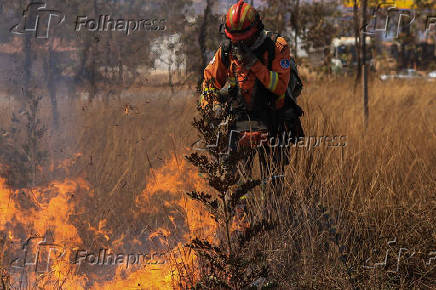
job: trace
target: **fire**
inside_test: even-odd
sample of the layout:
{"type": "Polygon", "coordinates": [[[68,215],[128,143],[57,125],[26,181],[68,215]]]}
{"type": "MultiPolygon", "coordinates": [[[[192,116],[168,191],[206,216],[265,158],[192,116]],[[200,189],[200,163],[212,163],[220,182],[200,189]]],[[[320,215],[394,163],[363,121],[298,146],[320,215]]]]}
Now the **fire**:
{"type": "MultiPolygon", "coordinates": [[[[153,258],[141,265],[137,264],[126,267],[122,265],[115,265],[113,277],[108,281],[95,273],[79,273],[79,264],[74,264],[74,250],[84,244],[77,226],[72,220],[71,216],[80,216],[84,211],[77,204],[82,197],[91,197],[95,194],[84,179],[67,179],[63,181],[53,181],[48,186],[17,190],[8,188],[4,179],[0,179],[0,197],[2,201],[0,208],[0,231],[6,232],[12,242],[17,244],[24,241],[32,235],[64,247],[65,253],[60,248],[52,254],[53,261],[49,266],[49,271],[42,273],[35,273],[28,271],[27,281],[33,281],[31,285],[47,289],[124,289],[128,288],[151,289],[171,289],[175,287],[174,280],[180,273],[177,266],[182,263],[190,269],[195,269],[196,258],[192,251],[185,251],[183,245],[194,237],[206,238],[213,243],[217,227],[214,221],[198,203],[186,197],[185,192],[193,190],[211,192],[204,184],[208,183],[183,159],[174,157],[161,167],[150,172],[151,179],[136,200],[138,215],[146,213],[161,214],[159,206],[174,207],[181,215],[168,214],[168,225],[163,225],[148,235],[148,240],[153,243],[157,240],[164,248],[154,250],[165,254],[158,259],[153,258]],[[183,239],[178,241],[175,246],[169,240],[174,240],[174,228],[183,239]],[[152,203],[157,200],[163,201],[158,206],[152,203]],[[181,224],[185,224],[184,228],[177,228],[181,224]],[[50,235],[49,240],[43,235],[50,235]],[[184,220],[180,222],[180,215],[184,220]]],[[[142,246],[141,241],[123,234],[117,239],[112,239],[112,232],[107,228],[107,219],[101,219],[96,227],[82,220],[90,235],[103,237],[110,246],[109,251],[116,252],[123,249],[127,241],[130,246],[142,246]]]]}
{"type": "Polygon", "coordinates": [[[172,289],[172,279],[170,266],[150,266],[148,265],[143,268],[135,271],[133,271],[127,274],[125,270],[121,268],[117,268],[117,271],[113,280],[113,282],[98,284],[95,289],[161,289],[172,289]]]}
{"type": "MultiPolygon", "coordinates": [[[[86,277],[75,274],[75,265],[69,263],[71,256],[65,249],[74,244],[78,244],[82,242],[75,226],[69,222],[69,217],[74,211],[74,193],[83,188],[90,191],[84,180],[66,180],[62,182],[52,182],[47,188],[34,188],[14,191],[6,187],[4,179],[0,179],[0,198],[5,202],[0,209],[0,230],[7,232],[11,241],[17,243],[26,239],[30,241],[35,240],[37,244],[24,249],[32,254],[31,259],[36,259],[37,264],[31,264],[33,270],[28,270],[26,280],[35,281],[33,285],[47,289],[58,289],[61,281],[64,288],[72,286],[68,289],[84,289],[86,277]],[[36,273],[38,268],[50,267],[50,270],[42,273],[36,273]],[[47,261],[39,257],[45,249],[47,261]],[[49,262],[54,258],[58,258],[54,264],[40,265],[49,262]],[[59,245],[58,240],[65,244],[65,248],[59,245]]],[[[28,265],[24,263],[24,257],[13,257],[17,259],[13,266],[20,268],[24,271],[28,265]]],[[[21,256],[22,252],[17,252],[16,255],[21,256]]]]}
{"type": "MultiPolygon", "coordinates": [[[[174,199],[174,203],[184,210],[186,219],[185,222],[189,230],[184,236],[186,242],[196,236],[200,236],[206,238],[212,242],[216,232],[216,225],[213,219],[203,210],[199,204],[185,197],[185,192],[190,190],[205,191],[210,189],[205,186],[205,180],[200,177],[196,172],[194,168],[189,167],[187,162],[183,159],[181,160],[174,157],[159,169],[151,172],[152,180],[147,184],[145,189],[136,201],[138,206],[142,212],[151,213],[155,213],[159,212],[159,208],[152,205],[152,198],[159,195],[163,192],[171,195],[174,199]]],[[[182,263],[189,264],[190,268],[194,269],[194,265],[196,258],[192,252],[186,253],[182,251],[183,244],[179,243],[174,249],[170,249],[166,255],[166,263],[162,265],[155,265],[139,269],[130,273],[127,278],[123,278],[127,271],[117,271],[114,282],[107,283],[100,285],[98,289],[122,289],[135,287],[139,288],[143,287],[147,289],[174,289],[173,278],[179,275],[176,265],[182,263]]],[[[171,234],[170,230],[162,227],[149,235],[149,239],[158,238],[162,244],[168,244],[167,239],[171,234]]],[[[176,224],[174,216],[169,216],[171,223],[176,224]]]]}
{"type": "MultiPolygon", "coordinates": [[[[0,200],[2,201],[2,205],[0,207],[0,230],[4,230],[5,224],[9,221],[11,221],[14,214],[14,209],[16,208],[14,200],[11,199],[11,193],[9,189],[5,186],[5,180],[2,178],[0,178],[0,200]]],[[[11,233],[7,233],[10,235],[11,237],[11,233]]]]}
{"type": "Polygon", "coordinates": [[[81,242],[75,226],[69,223],[68,219],[74,210],[74,193],[81,187],[89,190],[84,180],[76,180],[78,181],[67,180],[63,182],[53,182],[46,188],[42,188],[26,189],[13,192],[5,186],[5,179],[0,179],[0,196],[2,200],[9,201],[1,208],[0,217],[0,230],[5,230],[7,225],[22,225],[31,232],[38,233],[44,233],[48,230],[51,230],[56,240],[75,242],[81,242]],[[18,206],[13,197],[25,199],[30,201],[31,205],[18,206]]]}
{"type": "Polygon", "coordinates": [[[111,240],[110,239],[110,232],[109,232],[103,228],[107,227],[106,226],[107,220],[106,219],[100,220],[99,223],[98,228],[93,227],[93,226],[88,223],[89,229],[89,230],[94,232],[96,236],[99,235],[103,236],[106,240],[107,241],[111,240]]]}
{"type": "MultiPolygon", "coordinates": [[[[175,203],[185,211],[186,221],[190,231],[184,236],[188,240],[201,233],[204,237],[214,237],[216,230],[216,225],[214,221],[208,214],[198,203],[186,197],[185,193],[191,190],[204,191],[211,191],[205,184],[208,183],[199,176],[195,169],[189,166],[187,162],[183,159],[180,160],[174,157],[158,170],[154,170],[151,175],[152,177],[151,181],[147,184],[145,189],[137,199],[137,204],[140,208],[142,212],[155,213],[159,211],[159,207],[154,207],[150,205],[152,197],[158,195],[163,192],[169,193],[172,197],[176,199],[175,203]]],[[[174,224],[174,216],[169,218],[174,224]]]]}

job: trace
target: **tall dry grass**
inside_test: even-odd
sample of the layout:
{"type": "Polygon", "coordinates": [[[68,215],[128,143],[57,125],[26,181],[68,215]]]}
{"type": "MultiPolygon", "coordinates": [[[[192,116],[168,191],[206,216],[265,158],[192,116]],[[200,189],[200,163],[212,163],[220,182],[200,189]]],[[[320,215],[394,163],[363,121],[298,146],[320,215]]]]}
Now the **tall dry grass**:
{"type": "Polygon", "coordinates": [[[95,209],[95,213],[89,217],[91,224],[97,225],[101,220],[107,219],[107,228],[111,230],[113,234],[112,240],[123,236],[140,237],[145,228],[149,231],[160,227],[169,228],[174,227],[168,216],[168,208],[161,202],[153,204],[161,214],[137,218],[136,200],[145,188],[147,183],[154,178],[154,170],[158,169],[168,160],[174,158],[180,161],[184,158],[181,152],[196,140],[196,136],[192,136],[191,122],[194,109],[192,96],[181,94],[172,95],[165,88],[155,91],[135,92],[121,101],[113,100],[108,106],[97,102],[76,108],[70,123],[74,124],[70,132],[74,136],[70,149],[70,153],[77,152],[81,154],[73,165],[68,167],[64,175],[82,176],[90,183],[96,195],[92,200],[84,201],[83,207],[95,209]]]}
{"type": "MultiPolygon", "coordinates": [[[[370,92],[370,118],[368,130],[363,130],[362,101],[359,92],[353,93],[352,81],[340,79],[329,81],[307,82],[300,103],[304,110],[303,125],[307,136],[346,136],[347,147],[320,146],[309,150],[303,148],[293,149],[291,165],[286,168],[285,187],[281,195],[273,194],[269,197],[260,191],[269,191],[268,186],[255,191],[250,197],[250,210],[256,219],[266,215],[264,204],[278,222],[278,227],[250,245],[262,249],[267,255],[272,277],[283,289],[356,288],[435,288],[435,263],[427,265],[430,251],[436,251],[436,192],[435,85],[423,82],[372,82],[370,92]],[[388,249],[387,265],[369,269],[365,268],[383,260],[388,249]],[[397,258],[400,248],[407,248],[408,252],[403,250],[397,272],[397,258]],[[395,239],[395,243],[386,244],[395,239]]],[[[74,219],[75,224],[96,227],[104,218],[114,241],[122,235],[138,236],[145,227],[172,227],[165,207],[157,201],[155,206],[161,209],[159,215],[135,217],[135,201],[153,175],[151,168],[158,168],[170,157],[180,161],[197,137],[191,123],[195,110],[196,99],[186,92],[171,96],[167,90],[152,91],[132,91],[130,97],[104,104],[98,101],[91,104],[78,101],[60,102],[61,128],[55,131],[50,129],[45,148],[50,152],[51,160],[41,171],[40,182],[67,177],[85,177],[95,194],[87,199],[79,202],[84,214],[74,219]]],[[[87,235],[85,228],[78,226],[83,242],[97,248],[104,242],[87,235]]],[[[40,117],[50,124],[50,108],[48,102],[41,107],[40,117]]],[[[1,113],[2,126],[8,126],[10,107],[4,106],[1,113]]]]}
{"type": "MultiPolygon", "coordinates": [[[[436,250],[436,150],[436,118],[434,84],[423,82],[395,82],[383,83],[376,81],[370,85],[370,118],[368,130],[363,129],[362,101],[359,93],[353,94],[352,83],[342,80],[307,84],[301,102],[306,113],[302,123],[308,136],[346,136],[346,147],[293,148],[291,165],[286,170],[284,191],[281,196],[274,195],[266,205],[279,222],[279,227],[256,244],[266,251],[275,278],[283,288],[304,289],[334,288],[341,289],[384,289],[388,288],[415,289],[430,289],[436,286],[435,263],[428,265],[431,252],[436,250]],[[374,264],[383,262],[387,256],[386,265],[379,265],[371,269],[374,264]]],[[[252,198],[254,216],[264,216],[262,195],[259,191],[252,198]]]]}

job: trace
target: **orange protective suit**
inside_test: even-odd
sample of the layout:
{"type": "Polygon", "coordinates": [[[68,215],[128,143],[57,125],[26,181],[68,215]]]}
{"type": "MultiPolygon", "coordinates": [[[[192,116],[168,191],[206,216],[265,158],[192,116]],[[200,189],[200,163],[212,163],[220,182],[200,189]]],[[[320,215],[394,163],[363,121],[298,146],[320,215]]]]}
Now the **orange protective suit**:
{"type": "Polygon", "coordinates": [[[288,87],[291,72],[290,63],[291,56],[289,47],[286,41],[283,37],[278,37],[275,44],[275,56],[272,62],[272,70],[270,71],[267,66],[268,60],[268,53],[266,50],[263,56],[263,64],[259,59],[248,71],[230,52],[230,64],[228,68],[222,61],[222,48],[218,49],[213,59],[204,70],[204,76],[203,89],[213,79],[215,88],[220,89],[224,86],[228,78],[236,75],[241,93],[247,105],[247,109],[250,110],[253,103],[253,90],[257,79],[270,91],[277,96],[276,103],[276,109],[282,108],[285,100],[285,93],[288,87]]]}

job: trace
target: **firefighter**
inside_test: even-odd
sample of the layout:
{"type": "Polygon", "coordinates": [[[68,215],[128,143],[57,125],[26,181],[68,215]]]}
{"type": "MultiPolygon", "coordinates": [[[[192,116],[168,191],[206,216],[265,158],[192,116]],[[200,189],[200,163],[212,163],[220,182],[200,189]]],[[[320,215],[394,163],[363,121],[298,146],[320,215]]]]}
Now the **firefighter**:
{"type": "MultiPolygon", "coordinates": [[[[253,6],[241,0],[236,4],[232,5],[226,16],[225,28],[224,32],[227,39],[216,52],[213,58],[204,70],[203,92],[215,89],[221,89],[229,82],[237,85],[237,96],[232,105],[233,113],[237,115],[236,131],[241,132],[236,145],[243,146],[253,141],[253,130],[257,130],[263,141],[259,151],[259,156],[262,179],[270,179],[282,176],[283,168],[288,162],[287,154],[282,149],[288,147],[282,141],[295,140],[304,135],[299,118],[302,114],[301,108],[297,105],[295,99],[292,95],[292,90],[296,88],[291,86],[293,68],[296,73],[296,66],[291,57],[289,45],[284,38],[266,31],[258,13],[253,6]],[[282,138],[284,133],[290,133],[292,138],[282,138]],[[275,145],[269,144],[271,139],[275,145]],[[264,138],[266,131],[268,138],[264,138]],[[281,146],[277,146],[279,141],[281,146]]],[[[220,110],[220,103],[216,101],[213,106],[216,111],[220,110]]],[[[251,157],[247,169],[251,171],[251,157]]],[[[201,102],[205,102],[203,97],[201,102]]]]}

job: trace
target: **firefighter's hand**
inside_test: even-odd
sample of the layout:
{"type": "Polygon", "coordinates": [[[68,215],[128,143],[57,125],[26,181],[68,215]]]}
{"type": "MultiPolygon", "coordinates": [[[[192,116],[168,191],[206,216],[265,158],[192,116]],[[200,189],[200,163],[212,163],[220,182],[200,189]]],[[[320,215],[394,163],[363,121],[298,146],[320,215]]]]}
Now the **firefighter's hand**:
{"type": "Polygon", "coordinates": [[[238,60],[247,71],[256,63],[258,59],[252,52],[248,51],[243,51],[239,50],[237,56],[238,60]]]}
{"type": "Polygon", "coordinates": [[[243,64],[246,70],[250,70],[253,65],[258,61],[258,58],[251,52],[245,52],[243,55],[243,64]]]}
{"type": "Polygon", "coordinates": [[[222,107],[221,104],[217,103],[214,103],[213,106],[213,111],[216,118],[217,118],[221,115],[222,111],[222,107]]]}

